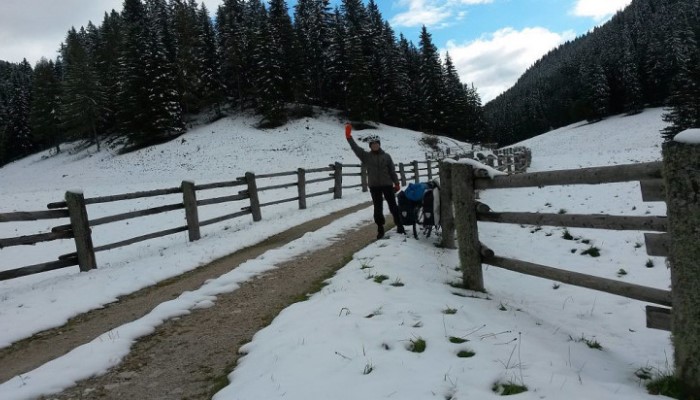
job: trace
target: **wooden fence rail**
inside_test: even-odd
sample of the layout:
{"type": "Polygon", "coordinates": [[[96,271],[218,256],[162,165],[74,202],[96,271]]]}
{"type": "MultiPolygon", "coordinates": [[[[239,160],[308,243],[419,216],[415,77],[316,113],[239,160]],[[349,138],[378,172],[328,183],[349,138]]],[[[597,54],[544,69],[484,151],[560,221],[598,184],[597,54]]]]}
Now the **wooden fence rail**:
{"type": "MultiPolygon", "coordinates": [[[[498,176],[493,179],[484,178],[472,166],[464,164],[450,164],[451,174],[452,197],[440,200],[449,204],[454,204],[457,234],[461,261],[464,271],[465,287],[475,290],[484,290],[481,268],[482,263],[504,268],[531,275],[564,281],[571,284],[652,302],[662,305],[670,306],[670,292],[647,288],[632,288],[625,284],[612,283],[609,279],[580,274],[516,260],[510,260],[496,256],[485,258],[480,255],[479,249],[481,245],[478,236],[477,221],[542,226],[571,227],[613,230],[628,230],[666,232],[668,228],[668,219],[664,216],[632,216],[530,213],[526,212],[493,212],[489,206],[474,200],[474,190],[514,188],[577,184],[600,184],[657,178],[661,176],[661,162],[570,170],[542,172],[503,176],[498,176]]],[[[651,241],[665,243],[667,237],[649,236],[651,241]]]]}

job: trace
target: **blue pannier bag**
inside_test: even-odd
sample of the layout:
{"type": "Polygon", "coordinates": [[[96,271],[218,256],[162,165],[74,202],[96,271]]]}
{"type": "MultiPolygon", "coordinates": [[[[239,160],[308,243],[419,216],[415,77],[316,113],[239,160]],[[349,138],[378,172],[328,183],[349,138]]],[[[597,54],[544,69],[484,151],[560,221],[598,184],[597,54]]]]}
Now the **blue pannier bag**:
{"type": "Polygon", "coordinates": [[[405,196],[410,200],[416,202],[422,202],[424,194],[428,188],[428,183],[409,183],[405,190],[404,188],[405,196]]]}

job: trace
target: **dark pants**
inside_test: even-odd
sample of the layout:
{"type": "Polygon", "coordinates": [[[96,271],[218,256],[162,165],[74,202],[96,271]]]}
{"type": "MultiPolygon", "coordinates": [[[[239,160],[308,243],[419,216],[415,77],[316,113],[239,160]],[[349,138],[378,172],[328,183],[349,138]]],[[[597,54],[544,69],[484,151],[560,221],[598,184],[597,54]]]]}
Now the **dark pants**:
{"type": "Polygon", "coordinates": [[[383,209],[383,199],[386,199],[390,211],[393,217],[396,226],[401,226],[401,220],[393,188],[392,186],[382,186],[378,187],[371,187],[369,188],[374,207],[374,220],[377,225],[385,225],[385,219],[383,209]]]}

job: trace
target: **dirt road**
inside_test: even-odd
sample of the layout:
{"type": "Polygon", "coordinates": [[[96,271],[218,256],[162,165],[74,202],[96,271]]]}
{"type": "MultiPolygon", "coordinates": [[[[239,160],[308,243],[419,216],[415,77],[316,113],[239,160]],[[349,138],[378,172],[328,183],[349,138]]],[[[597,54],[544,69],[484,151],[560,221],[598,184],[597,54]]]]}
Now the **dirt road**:
{"type": "MultiPolygon", "coordinates": [[[[62,393],[45,397],[53,399],[207,399],[229,382],[226,377],[236,364],[238,348],[252,338],[253,334],[268,324],[280,311],[293,302],[304,299],[306,294],[317,290],[322,282],[350,260],[353,254],[373,241],[376,233],[373,223],[359,229],[344,233],[343,238],[322,249],[302,255],[280,265],[275,269],[246,282],[234,292],[218,296],[214,307],[193,310],[192,314],[164,322],[153,334],[138,341],[121,364],[104,375],[86,380],[62,393]]],[[[120,299],[107,307],[77,317],[62,327],[43,332],[0,351],[0,381],[4,382],[16,375],[31,370],[116,327],[145,315],[157,305],[178,296],[184,291],[197,289],[208,279],[215,278],[258,256],[266,251],[283,245],[309,232],[324,226],[338,218],[369,206],[365,203],[303,224],[276,235],[260,243],[178,277],[120,299]]]]}

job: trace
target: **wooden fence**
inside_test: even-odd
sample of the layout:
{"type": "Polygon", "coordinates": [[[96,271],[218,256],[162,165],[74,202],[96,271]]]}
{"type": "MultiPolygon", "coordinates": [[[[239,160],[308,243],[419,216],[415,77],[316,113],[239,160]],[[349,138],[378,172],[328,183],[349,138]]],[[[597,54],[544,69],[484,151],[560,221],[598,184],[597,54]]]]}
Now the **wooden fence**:
{"type": "Polygon", "coordinates": [[[529,275],[545,278],[656,304],[664,307],[646,306],[647,326],[651,328],[671,330],[675,349],[676,374],[691,388],[700,390],[700,369],[696,368],[700,360],[700,318],[700,291],[696,285],[700,280],[698,264],[700,257],[700,173],[700,146],[670,142],[664,145],[664,161],[638,164],[502,176],[489,179],[467,164],[445,162],[440,165],[443,238],[443,247],[455,248],[454,229],[457,234],[457,244],[465,289],[484,291],[482,263],[529,275]],[[479,240],[477,221],[502,223],[602,229],[647,231],[645,238],[648,255],[667,256],[671,267],[672,291],[657,289],[499,256],[479,240]],[[631,216],[548,214],[517,212],[497,212],[475,200],[475,191],[503,188],[540,187],[554,185],[598,184],[639,180],[644,201],[667,201],[668,216],[631,216]]]}
{"type": "MultiPolygon", "coordinates": [[[[22,212],[0,213],[0,223],[62,219],[69,218],[70,223],[53,227],[50,232],[9,238],[0,238],[0,248],[34,244],[64,239],[74,239],[76,251],[68,254],[58,255],[57,260],[1,271],[0,281],[78,265],[83,272],[97,267],[95,253],[115,249],[144,241],[187,231],[190,242],[200,239],[200,228],[205,226],[248,215],[256,222],[262,220],[262,208],[289,202],[297,202],[299,209],[307,209],[307,199],[319,196],[331,196],[335,199],[342,198],[343,190],[361,187],[363,192],[368,190],[366,171],[361,165],[336,163],[325,167],[256,175],[250,172],[231,181],[201,184],[185,180],[177,187],[89,198],[84,198],[83,193],[70,191],[65,193],[65,201],[47,204],[49,210],[22,212]],[[186,224],[107,244],[93,245],[92,227],[180,210],[184,210],[186,224]],[[88,218],[88,207],[92,205],[178,194],[182,196],[182,201],[93,219],[88,218]],[[204,220],[199,219],[199,210],[203,207],[219,204],[240,204],[240,211],[204,220]],[[297,188],[295,196],[265,202],[261,201],[261,192],[297,188]],[[208,190],[241,187],[237,194],[198,200],[197,196],[208,190]],[[332,187],[307,194],[307,188],[327,181],[332,187]],[[287,179],[294,178],[287,182],[267,184],[271,180],[287,179]]],[[[432,179],[437,176],[438,163],[432,161],[414,161],[398,164],[398,174],[404,187],[409,181],[417,182],[422,178],[432,179]]]]}

